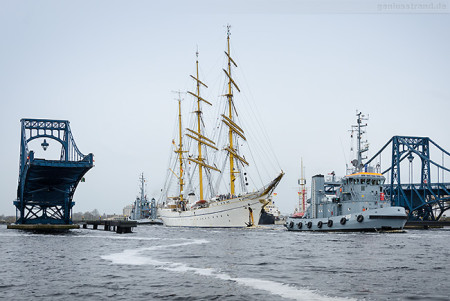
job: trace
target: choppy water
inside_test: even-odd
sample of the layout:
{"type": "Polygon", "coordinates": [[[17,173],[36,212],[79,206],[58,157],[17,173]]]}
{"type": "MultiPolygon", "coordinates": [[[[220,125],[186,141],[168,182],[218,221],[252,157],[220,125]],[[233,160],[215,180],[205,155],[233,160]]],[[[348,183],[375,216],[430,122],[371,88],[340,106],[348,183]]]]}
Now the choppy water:
{"type": "Polygon", "coordinates": [[[449,300],[450,292],[449,261],[450,229],[426,230],[409,230],[405,233],[321,233],[287,232],[281,225],[260,229],[210,229],[168,228],[160,226],[138,226],[131,235],[94,230],[75,230],[63,235],[33,234],[16,230],[8,230],[3,225],[0,231],[0,265],[2,273],[0,279],[0,299],[11,300],[362,300],[449,300]]]}

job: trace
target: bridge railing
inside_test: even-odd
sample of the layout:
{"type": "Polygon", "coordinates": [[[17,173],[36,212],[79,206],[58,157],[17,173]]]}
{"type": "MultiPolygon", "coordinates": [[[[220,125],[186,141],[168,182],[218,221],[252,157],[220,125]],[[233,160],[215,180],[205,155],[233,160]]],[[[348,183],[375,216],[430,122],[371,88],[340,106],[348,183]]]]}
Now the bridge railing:
{"type": "Polygon", "coordinates": [[[22,119],[21,122],[22,126],[21,137],[21,155],[20,170],[22,171],[29,160],[29,155],[30,151],[28,145],[33,140],[43,138],[48,138],[56,141],[61,144],[61,148],[60,161],[82,161],[87,157],[80,151],[75,142],[71,130],[69,121],[63,120],[32,119],[22,119]]]}

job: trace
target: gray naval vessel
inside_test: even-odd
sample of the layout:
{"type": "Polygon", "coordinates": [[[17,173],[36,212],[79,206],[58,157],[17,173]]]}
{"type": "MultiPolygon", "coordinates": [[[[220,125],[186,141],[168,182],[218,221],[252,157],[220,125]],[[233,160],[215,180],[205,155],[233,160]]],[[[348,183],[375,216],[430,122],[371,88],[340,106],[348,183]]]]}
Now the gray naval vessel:
{"type": "Polygon", "coordinates": [[[316,175],[312,177],[311,190],[311,197],[308,201],[309,205],[303,217],[289,217],[284,226],[290,231],[371,231],[402,230],[407,220],[407,216],[404,207],[392,206],[389,200],[385,199],[382,186],[385,180],[383,175],[374,171],[374,169],[362,163],[364,152],[368,151],[368,143],[364,140],[365,146],[361,147],[361,138],[364,133],[363,129],[368,124],[362,124],[363,120],[368,120],[359,112],[357,116],[357,125],[351,127],[356,131],[357,139],[357,158],[352,161],[353,167],[348,175],[344,176],[340,181],[336,181],[332,172],[333,178],[332,182],[325,182],[324,175],[316,175]]]}

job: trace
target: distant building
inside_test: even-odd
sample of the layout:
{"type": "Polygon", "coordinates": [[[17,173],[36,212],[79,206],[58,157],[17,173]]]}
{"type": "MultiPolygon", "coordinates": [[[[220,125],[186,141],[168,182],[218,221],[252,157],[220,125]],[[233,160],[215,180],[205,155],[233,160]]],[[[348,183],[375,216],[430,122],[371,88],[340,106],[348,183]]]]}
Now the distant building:
{"type": "Polygon", "coordinates": [[[132,205],[128,205],[124,207],[123,210],[123,215],[126,217],[130,217],[134,206],[132,205]]]}

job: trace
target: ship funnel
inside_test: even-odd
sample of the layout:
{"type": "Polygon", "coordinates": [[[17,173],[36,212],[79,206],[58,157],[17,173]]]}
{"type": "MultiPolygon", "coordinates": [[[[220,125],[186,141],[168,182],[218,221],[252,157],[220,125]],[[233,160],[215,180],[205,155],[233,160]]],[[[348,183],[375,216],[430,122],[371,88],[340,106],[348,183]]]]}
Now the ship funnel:
{"type": "Polygon", "coordinates": [[[325,182],[324,179],[324,175],[319,175],[312,176],[312,184],[311,188],[312,192],[311,201],[311,208],[312,218],[317,218],[317,208],[322,199],[324,195],[324,186],[325,182]]]}

